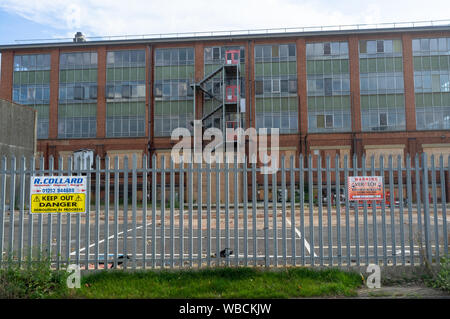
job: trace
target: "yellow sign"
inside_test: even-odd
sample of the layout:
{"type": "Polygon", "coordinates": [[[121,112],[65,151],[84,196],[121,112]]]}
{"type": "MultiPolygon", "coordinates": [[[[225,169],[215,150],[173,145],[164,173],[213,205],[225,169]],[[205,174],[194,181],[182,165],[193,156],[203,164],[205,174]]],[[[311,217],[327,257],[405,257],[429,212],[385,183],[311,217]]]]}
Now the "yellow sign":
{"type": "Polygon", "coordinates": [[[85,212],[85,194],[77,193],[71,193],[69,194],[53,194],[49,195],[43,194],[32,194],[31,201],[31,213],[76,213],[85,212]]]}

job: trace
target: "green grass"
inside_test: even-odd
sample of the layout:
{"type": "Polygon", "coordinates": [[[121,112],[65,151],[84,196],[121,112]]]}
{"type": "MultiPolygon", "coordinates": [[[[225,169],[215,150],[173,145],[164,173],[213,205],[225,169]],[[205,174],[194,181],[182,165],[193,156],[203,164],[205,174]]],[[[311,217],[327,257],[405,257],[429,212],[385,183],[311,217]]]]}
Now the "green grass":
{"type": "Polygon", "coordinates": [[[66,285],[66,280],[68,275],[64,270],[56,271],[50,269],[50,263],[46,260],[38,262],[34,261],[23,268],[21,268],[16,264],[11,262],[6,268],[0,270],[0,299],[24,299],[47,298],[67,294],[69,290],[66,285]]]}
{"type": "Polygon", "coordinates": [[[83,276],[80,289],[73,290],[67,295],[63,295],[59,297],[78,298],[213,298],[285,298],[327,296],[357,296],[356,289],[362,286],[361,276],[353,272],[346,272],[335,269],[319,270],[314,270],[306,268],[292,268],[272,270],[264,270],[252,268],[215,268],[203,270],[149,271],[125,272],[120,270],[112,271],[105,271],[83,276]]]}

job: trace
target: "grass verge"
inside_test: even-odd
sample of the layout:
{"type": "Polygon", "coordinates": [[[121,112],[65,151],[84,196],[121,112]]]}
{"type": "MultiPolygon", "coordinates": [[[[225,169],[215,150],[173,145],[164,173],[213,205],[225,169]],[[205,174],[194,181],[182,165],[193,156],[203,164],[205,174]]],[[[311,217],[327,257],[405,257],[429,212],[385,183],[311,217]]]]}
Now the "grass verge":
{"type": "Polygon", "coordinates": [[[214,268],[201,270],[148,271],[125,272],[120,270],[114,271],[104,271],[87,275],[82,278],[81,288],[59,296],[63,298],[197,298],[283,298],[337,296],[357,296],[357,290],[362,284],[361,276],[354,272],[347,272],[335,269],[315,270],[304,268],[291,268],[272,270],[264,270],[252,268],[214,268]]]}
{"type": "Polygon", "coordinates": [[[4,269],[0,269],[0,299],[23,299],[46,298],[62,295],[68,293],[68,289],[66,285],[67,274],[64,270],[56,271],[50,269],[50,263],[44,260],[45,261],[33,262],[27,265],[25,262],[25,268],[20,268],[17,264],[11,263],[4,269]]]}

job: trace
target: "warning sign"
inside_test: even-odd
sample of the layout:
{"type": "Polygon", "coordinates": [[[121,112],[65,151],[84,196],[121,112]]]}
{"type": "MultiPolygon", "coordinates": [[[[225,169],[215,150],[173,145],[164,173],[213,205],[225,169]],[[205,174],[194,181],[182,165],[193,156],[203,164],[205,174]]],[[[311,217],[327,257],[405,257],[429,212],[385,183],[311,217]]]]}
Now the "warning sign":
{"type": "Polygon", "coordinates": [[[86,210],[86,176],[67,176],[63,177],[59,176],[31,176],[31,213],[84,213],[86,210]]]}
{"type": "Polygon", "coordinates": [[[348,195],[350,201],[361,200],[382,200],[384,192],[383,189],[383,182],[381,176],[355,176],[351,177],[348,177],[348,195]]]}

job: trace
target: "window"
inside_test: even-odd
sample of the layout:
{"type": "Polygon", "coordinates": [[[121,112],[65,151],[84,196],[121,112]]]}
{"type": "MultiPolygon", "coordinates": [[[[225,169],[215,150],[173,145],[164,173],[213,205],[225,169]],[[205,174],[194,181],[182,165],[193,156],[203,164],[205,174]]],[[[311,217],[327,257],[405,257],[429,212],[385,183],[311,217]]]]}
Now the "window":
{"type": "Polygon", "coordinates": [[[379,120],[380,126],[387,126],[388,124],[388,122],[387,113],[380,113],[379,116],[379,120]]]}
{"type": "Polygon", "coordinates": [[[377,44],[377,53],[383,53],[384,51],[384,41],[380,40],[382,41],[378,41],[376,42],[377,44]]]}
{"type": "MultiPolygon", "coordinates": [[[[173,129],[180,127],[185,127],[193,129],[187,125],[192,120],[193,114],[193,92],[190,86],[194,78],[194,48],[170,48],[165,49],[155,49],[154,87],[154,91],[158,93],[154,95],[154,132],[155,136],[170,136],[173,129]],[[162,56],[162,63],[158,61],[158,56],[162,56]]],[[[216,59],[220,59],[221,55],[220,48],[213,48],[205,51],[205,58],[216,59]]],[[[215,88],[210,87],[211,91],[215,88]]],[[[139,93],[139,85],[137,88],[139,93]]],[[[143,101],[145,106],[145,99],[143,101]]]]}
{"type": "Polygon", "coordinates": [[[324,50],[323,54],[326,55],[330,55],[331,53],[331,44],[329,43],[324,43],[323,46],[323,52],[324,50]]]}
{"type": "Polygon", "coordinates": [[[281,133],[293,133],[298,131],[298,111],[297,80],[296,48],[295,44],[280,44],[276,45],[255,45],[255,72],[256,114],[255,120],[257,129],[262,128],[279,128],[281,133]]]}
{"type": "Polygon", "coordinates": [[[273,80],[272,81],[272,92],[275,93],[280,93],[280,81],[279,79],[275,79],[273,80]]]}
{"type": "Polygon", "coordinates": [[[450,70],[449,65],[450,51],[450,37],[445,38],[429,38],[413,39],[414,78],[416,113],[416,122],[418,130],[446,130],[450,129],[450,101],[449,84],[450,70]]]}
{"type": "MultiPolygon", "coordinates": [[[[321,132],[326,133],[351,131],[350,90],[349,84],[350,80],[349,67],[348,46],[348,42],[318,42],[316,43],[306,43],[307,61],[307,79],[308,85],[307,89],[308,121],[308,132],[321,132]]],[[[361,45],[367,43],[361,41],[361,45]]]]}

